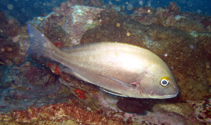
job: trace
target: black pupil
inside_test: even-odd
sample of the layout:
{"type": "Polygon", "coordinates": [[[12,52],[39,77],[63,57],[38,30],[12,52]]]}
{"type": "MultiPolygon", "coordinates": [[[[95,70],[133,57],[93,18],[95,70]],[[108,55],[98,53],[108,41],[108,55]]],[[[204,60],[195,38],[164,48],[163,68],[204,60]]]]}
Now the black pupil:
{"type": "Polygon", "coordinates": [[[167,83],[166,79],[165,81],[164,79],[162,82],[163,85],[166,85],[167,83]]]}

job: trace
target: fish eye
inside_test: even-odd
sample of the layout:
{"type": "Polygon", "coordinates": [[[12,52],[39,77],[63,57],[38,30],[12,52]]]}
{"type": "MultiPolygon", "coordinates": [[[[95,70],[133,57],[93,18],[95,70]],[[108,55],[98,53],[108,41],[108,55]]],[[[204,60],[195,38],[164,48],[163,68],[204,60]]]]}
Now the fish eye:
{"type": "Polygon", "coordinates": [[[163,87],[165,87],[169,85],[170,83],[168,78],[165,77],[161,79],[161,82],[160,82],[163,87]]]}

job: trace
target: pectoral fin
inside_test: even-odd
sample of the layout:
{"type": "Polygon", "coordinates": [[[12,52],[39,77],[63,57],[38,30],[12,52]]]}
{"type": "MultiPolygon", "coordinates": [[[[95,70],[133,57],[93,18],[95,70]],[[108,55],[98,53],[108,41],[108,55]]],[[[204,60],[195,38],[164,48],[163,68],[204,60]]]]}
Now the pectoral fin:
{"type": "Polygon", "coordinates": [[[101,88],[100,88],[101,90],[107,93],[118,96],[124,96],[121,94],[107,89],[101,88]]]}
{"type": "Polygon", "coordinates": [[[114,78],[112,77],[100,75],[101,76],[112,80],[126,87],[133,88],[137,87],[136,86],[135,84],[129,84],[122,81],[114,78]]]}

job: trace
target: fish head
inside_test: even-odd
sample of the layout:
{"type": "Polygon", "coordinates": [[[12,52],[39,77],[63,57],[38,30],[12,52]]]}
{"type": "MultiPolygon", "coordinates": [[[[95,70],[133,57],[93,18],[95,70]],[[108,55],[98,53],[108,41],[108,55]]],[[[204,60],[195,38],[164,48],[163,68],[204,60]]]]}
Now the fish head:
{"type": "Polygon", "coordinates": [[[139,85],[138,89],[139,89],[141,95],[146,98],[152,98],[161,99],[172,98],[177,96],[179,92],[179,89],[173,75],[170,70],[165,63],[165,65],[163,65],[155,64],[148,67],[144,74],[139,81],[139,85]]]}

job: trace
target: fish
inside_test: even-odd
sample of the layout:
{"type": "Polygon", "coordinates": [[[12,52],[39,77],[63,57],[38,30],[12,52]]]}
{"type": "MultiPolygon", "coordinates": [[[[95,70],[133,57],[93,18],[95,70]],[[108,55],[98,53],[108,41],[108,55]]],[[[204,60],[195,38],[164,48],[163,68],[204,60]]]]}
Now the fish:
{"type": "Polygon", "coordinates": [[[101,88],[101,90],[114,95],[123,97],[140,98],[146,98],[163,99],[176,97],[179,93],[179,89],[177,84],[172,73],[165,62],[162,59],[152,52],[144,48],[126,43],[114,42],[104,41],[106,42],[98,42],[82,44],[69,47],[58,48],[42,33],[37,29],[31,23],[27,23],[28,31],[30,39],[30,48],[28,52],[29,56],[33,56],[45,58],[58,62],[66,67],[63,71],[72,75],[79,79],[97,86],[101,88]]]}

